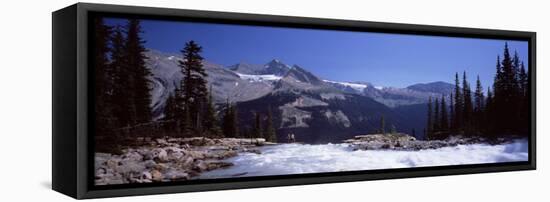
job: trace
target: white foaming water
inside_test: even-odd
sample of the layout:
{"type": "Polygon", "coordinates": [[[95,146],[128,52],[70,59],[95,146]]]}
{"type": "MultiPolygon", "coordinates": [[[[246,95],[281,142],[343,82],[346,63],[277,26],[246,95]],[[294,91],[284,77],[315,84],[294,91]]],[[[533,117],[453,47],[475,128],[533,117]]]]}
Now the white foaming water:
{"type": "Polygon", "coordinates": [[[226,169],[221,169],[203,173],[199,178],[218,178],[252,176],[277,175],[313,173],[381,169],[452,165],[528,161],[528,145],[527,140],[518,140],[512,143],[498,145],[476,144],[417,151],[400,151],[384,150],[354,151],[346,144],[303,145],[297,144],[285,144],[273,146],[263,146],[262,154],[242,153],[237,156],[227,160],[235,165],[226,169]]]}

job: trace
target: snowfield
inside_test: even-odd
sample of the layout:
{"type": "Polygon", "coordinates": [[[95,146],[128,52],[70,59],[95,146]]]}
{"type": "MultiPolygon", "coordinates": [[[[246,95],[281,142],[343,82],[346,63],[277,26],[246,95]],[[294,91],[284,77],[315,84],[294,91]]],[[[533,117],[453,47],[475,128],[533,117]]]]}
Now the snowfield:
{"type": "Polygon", "coordinates": [[[235,157],[226,160],[235,164],[226,169],[221,169],[203,173],[199,178],[217,178],[251,176],[277,175],[311,173],[364,170],[398,168],[453,165],[524,161],[528,161],[528,140],[518,140],[511,143],[499,145],[476,144],[417,151],[402,151],[382,150],[354,151],[346,144],[305,145],[295,144],[286,144],[263,147],[262,154],[248,153],[242,153],[235,157]]]}
{"type": "Polygon", "coordinates": [[[271,81],[277,81],[281,79],[282,78],[281,76],[271,75],[272,74],[266,75],[253,75],[249,74],[235,73],[242,79],[247,80],[251,82],[271,81]]]}
{"type": "Polygon", "coordinates": [[[369,86],[365,84],[352,83],[350,82],[342,82],[326,80],[322,80],[325,82],[339,84],[344,86],[349,87],[361,92],[366,88],[369,86]]]}

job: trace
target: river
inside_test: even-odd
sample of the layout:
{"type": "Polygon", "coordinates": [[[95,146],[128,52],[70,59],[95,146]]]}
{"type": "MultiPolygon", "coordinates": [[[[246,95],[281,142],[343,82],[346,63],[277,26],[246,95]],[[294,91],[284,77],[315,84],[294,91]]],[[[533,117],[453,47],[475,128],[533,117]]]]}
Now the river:
{"type": "Polygon", "coordinates": [[[400,168],[453,165],[524,161],[528,161],[528,140],[517,140],[510,143],[497,145],[479,144],[463,145],[426,150],[414,151],[376,150],[360,151],[354,151],[346,144],[323,144],[319,145],[297,144],[284,144],[260,147],[262,154],[248,153],[242,153],[235,157],[225,160],[235,165],[228,168],[215,170],[204,173],[199,177],[202,179],[253,176],[278,175],[311,173],[366,170],[377,169],[400,168]]]}

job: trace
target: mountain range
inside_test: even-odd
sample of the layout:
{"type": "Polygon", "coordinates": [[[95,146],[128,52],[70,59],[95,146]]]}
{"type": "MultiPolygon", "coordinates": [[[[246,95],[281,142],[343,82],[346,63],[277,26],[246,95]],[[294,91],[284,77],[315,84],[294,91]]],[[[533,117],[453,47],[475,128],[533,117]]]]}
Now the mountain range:
{"type": "MultiPolygon", "coordinates": [[[[306,69],[297,65],[288,65],[278,60],[274,59],[263,65],[246,63],[242,62],[228,67],[208,61],[203,61],[203,65],[208,75],[207,80],[212,87],[214,101],[220,106],[228,100],[238,105],[240,129],[247,130],[252,128],[254,113],[266,113],[270,108],[273,113],[273,122],[276,127],[279,140],[285,140],[288,133],[294,133],[297,141],[309,143],[323,143],[340,141],[361,134],[374,132],[380,128],[380,119],[384,116],[387,132],[394,126],[398,131],[411,134],[414,129],[417,138],[423,138],[422,132],[426,123],[426,104],[429,97],[436,97],[447,96],[452,92],[454,85],[440,81],[413,85],[403,88],[376,86],[368,82],[355,82],[335,81],[322,79],[306,69]]],[[[183,59],[176,54],[165,53],[155,50],[146,51],[147,65],[152,71],[152,108],[156,119],[162,118],[165,101],[180,83],[182,76],[178,61],[183,59]]]]}

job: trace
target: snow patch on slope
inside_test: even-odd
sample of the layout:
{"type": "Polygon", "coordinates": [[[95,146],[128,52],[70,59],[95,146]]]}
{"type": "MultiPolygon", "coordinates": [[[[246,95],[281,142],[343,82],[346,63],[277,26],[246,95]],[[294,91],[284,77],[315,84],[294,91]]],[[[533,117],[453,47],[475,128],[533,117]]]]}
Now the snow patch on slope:
{"type": "Polygon", "coordinates": [[[358,91],[363,91],[364,89],[368,87],[368,85],[364,84],[353,83],[349,82],[341,82],[337,81],[323,80],[324,82],[338,84],[348,87],[352,88],[358,91]]]}
{"type": "Polygon", "coordinates": [[[282,78],[281,76],[271,75],[258,75],[244,74],[235,72],[241,79],[251,81],[249,82],[253,82],[272,81],[277,81],[281,79],[282,78]]]}

